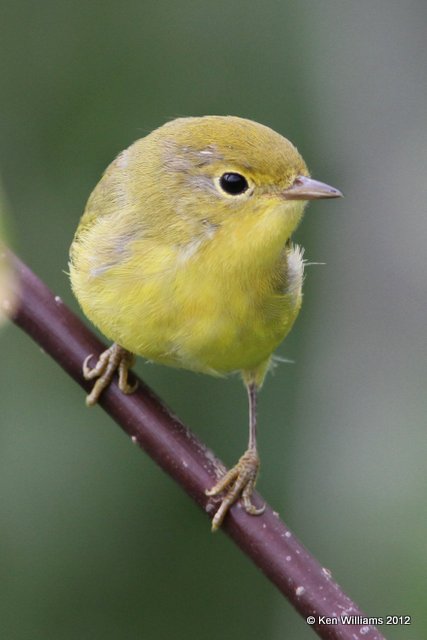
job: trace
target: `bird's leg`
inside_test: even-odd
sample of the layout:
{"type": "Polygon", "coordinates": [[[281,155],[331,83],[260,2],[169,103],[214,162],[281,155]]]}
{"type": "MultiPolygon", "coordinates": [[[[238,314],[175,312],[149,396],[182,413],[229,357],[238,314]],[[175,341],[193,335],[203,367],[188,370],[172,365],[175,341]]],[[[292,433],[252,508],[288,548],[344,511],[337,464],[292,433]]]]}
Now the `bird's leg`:
{"type": "Polygon", "coordinates": [[[260,463],[257,450],[256,437],[256,410],[257,388],[254,383],[248,383],[247,387],[249,403],[249,439],[248,448],[236,465],[221,478],[214,487],[206,491],[206,495],[213,496],[226,492],[222,502],[212,521],[212,531],[216,531],[221,525],[225,516],[229,509],[241,496],[245,510],[252,515],[259,515],[264,512],[265,506],[258,508],[251,502],[251,497],[254,490],[258,473],[260,463]]]}
{"type": "Polygon", "coordinates": [[[131,394],[137,389],[137,382],[131,386],[128,382],[128,372],[134,363],[134,355],[115,343],[100,355],[96,365],[92,368],[89,367],[88,362],[94,356],[90,355],[83,361],[83,375],[86,380],[96,380],[91,392],[86,398],[86,405],[91,406],[97,403],[101,393],[111,382],[115,372],[118,371],[119,379],[118,385],[120,390],[126,394],[131,394]]]}

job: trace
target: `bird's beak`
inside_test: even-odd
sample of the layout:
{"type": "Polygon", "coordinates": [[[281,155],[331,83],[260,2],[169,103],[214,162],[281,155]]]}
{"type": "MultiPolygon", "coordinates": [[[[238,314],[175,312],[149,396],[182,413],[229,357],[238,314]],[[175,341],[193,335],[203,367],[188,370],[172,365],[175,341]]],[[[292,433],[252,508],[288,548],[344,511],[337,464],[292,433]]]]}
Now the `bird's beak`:
{"type": "Polygon", "coordinates": [[[287,189],[282,192],[282,196],[286,199],[291,200],[310,200],[342,197],[343,195],[340,191],[326,184],[308,177],[300,175],[302,176],[297,176],[292,185],[287,189]]]}

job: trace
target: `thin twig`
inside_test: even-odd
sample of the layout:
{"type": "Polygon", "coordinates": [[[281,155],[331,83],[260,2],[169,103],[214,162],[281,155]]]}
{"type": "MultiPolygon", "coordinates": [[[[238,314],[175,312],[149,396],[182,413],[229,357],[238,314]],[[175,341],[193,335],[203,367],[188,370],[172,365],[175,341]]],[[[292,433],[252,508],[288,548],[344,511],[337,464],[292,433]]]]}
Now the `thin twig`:
{"type": "MultiPolygon", "coordinates": [[[[236,503],[228,514],[222,528],[288,599],[305,620],[312,615],[315,621],[310,627],[322,638],[336,640],[380,640],[384,638],[375,627],[366,623],[365,616],[332,579],[331,574],[314,559],[268,505],[264,514],[258,517],[250,516],[236,503]],[[324,624],[322,616],[330,617],[353,616],[356,624],[324,624]]],[[[219,470],[224,468],[221,462],[175,417],[143,382],[139,380],[139,388],[133,395],[125,396],[114,383],[102,395],[100,403],[103,408],[136,443],[145,451],[212,517],[219,503],[206,497],[205,490],[216,482],[219,470]]],[[[43,348],[77,382],[87,391],[91,385],[82,378],[82,363],[87,354],[99,354],[105,347],[59,299],[12,253],[11,261],[19,276],[19,303],[12,316],[12,320],[43,348]]],[[[261,505],[263,500],[257,495],[254,502],[261,505]]],[[[7,301],[3,301],[3,306],[7,308],[7,301]]]]}

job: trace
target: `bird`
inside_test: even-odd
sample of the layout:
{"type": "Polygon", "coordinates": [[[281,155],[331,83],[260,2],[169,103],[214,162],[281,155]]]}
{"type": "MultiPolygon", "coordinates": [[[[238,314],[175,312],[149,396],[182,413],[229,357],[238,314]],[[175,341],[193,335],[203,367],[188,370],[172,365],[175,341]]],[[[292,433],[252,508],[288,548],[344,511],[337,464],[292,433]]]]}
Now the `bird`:
{"type": "Polygon", "coordinates": [[[85,402],[94,406],[117,372],[119,389],[127,395],[136,389],[127,378],[136,355],[156,363],[217,376],[239,372],[247,390],[249,410],[249,436],[247,448],[236,464],[205,491],[207,496],[219,496],[220,503],[212,521],[212,531],[218,530],[231,506],[241,498],[246,513],[259,516],[265,508],[255,506],[252,499],[260,465],[257,443],[257,395],[272,364],[273,353],[290,331],[301,307],[304,268],[303,249],[291,240],[309,200],[342,197],[341,191],[312,178],[302,157],[292,142],[265,125],[237,116],[182,117],[167,122],[121,152],[107,168],[89,198],[71,245],[69,267],[72,289],[85,315],[112,343],[92,367],[90,353],[82,364],[84,378],[95,383],[85,402]]]}

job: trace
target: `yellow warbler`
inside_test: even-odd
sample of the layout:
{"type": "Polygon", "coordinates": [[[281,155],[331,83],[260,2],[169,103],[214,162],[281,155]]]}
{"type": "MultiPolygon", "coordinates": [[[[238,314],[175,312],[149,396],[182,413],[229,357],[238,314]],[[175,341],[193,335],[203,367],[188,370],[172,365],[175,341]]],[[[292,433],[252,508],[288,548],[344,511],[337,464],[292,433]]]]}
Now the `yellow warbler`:
{"type": "Polygon", "coordinates": [[[248,514],[263,512],[250,502],[259,467],[256,439],[256,395],[266,373],[274,350],[290,330],[300,309],[303,274],[302,250],[289,239],[299,223],[307,200],[340,197],[340,191],[310,178],[302,157],[289,141],[266,126],[238,117],[207,116],[172,120],[130,146],[113,161],[90,196],[71,247],[70,270],[72,287],[86,316],[115,344],[102,354],[94,368],[89,368],[89,355],[82,366],[86,379],[97,379],[86,403],[92,406],[118,369],[120,389],[126,394],[133,391],[126,378],[134,353],[163,364],[219,376],[240,370],[249,395],[249,447],[236,465],[205,493],[224,496],[212,523],[213,530],[219,527],[228,509],[240,496],[248,514]]]}

